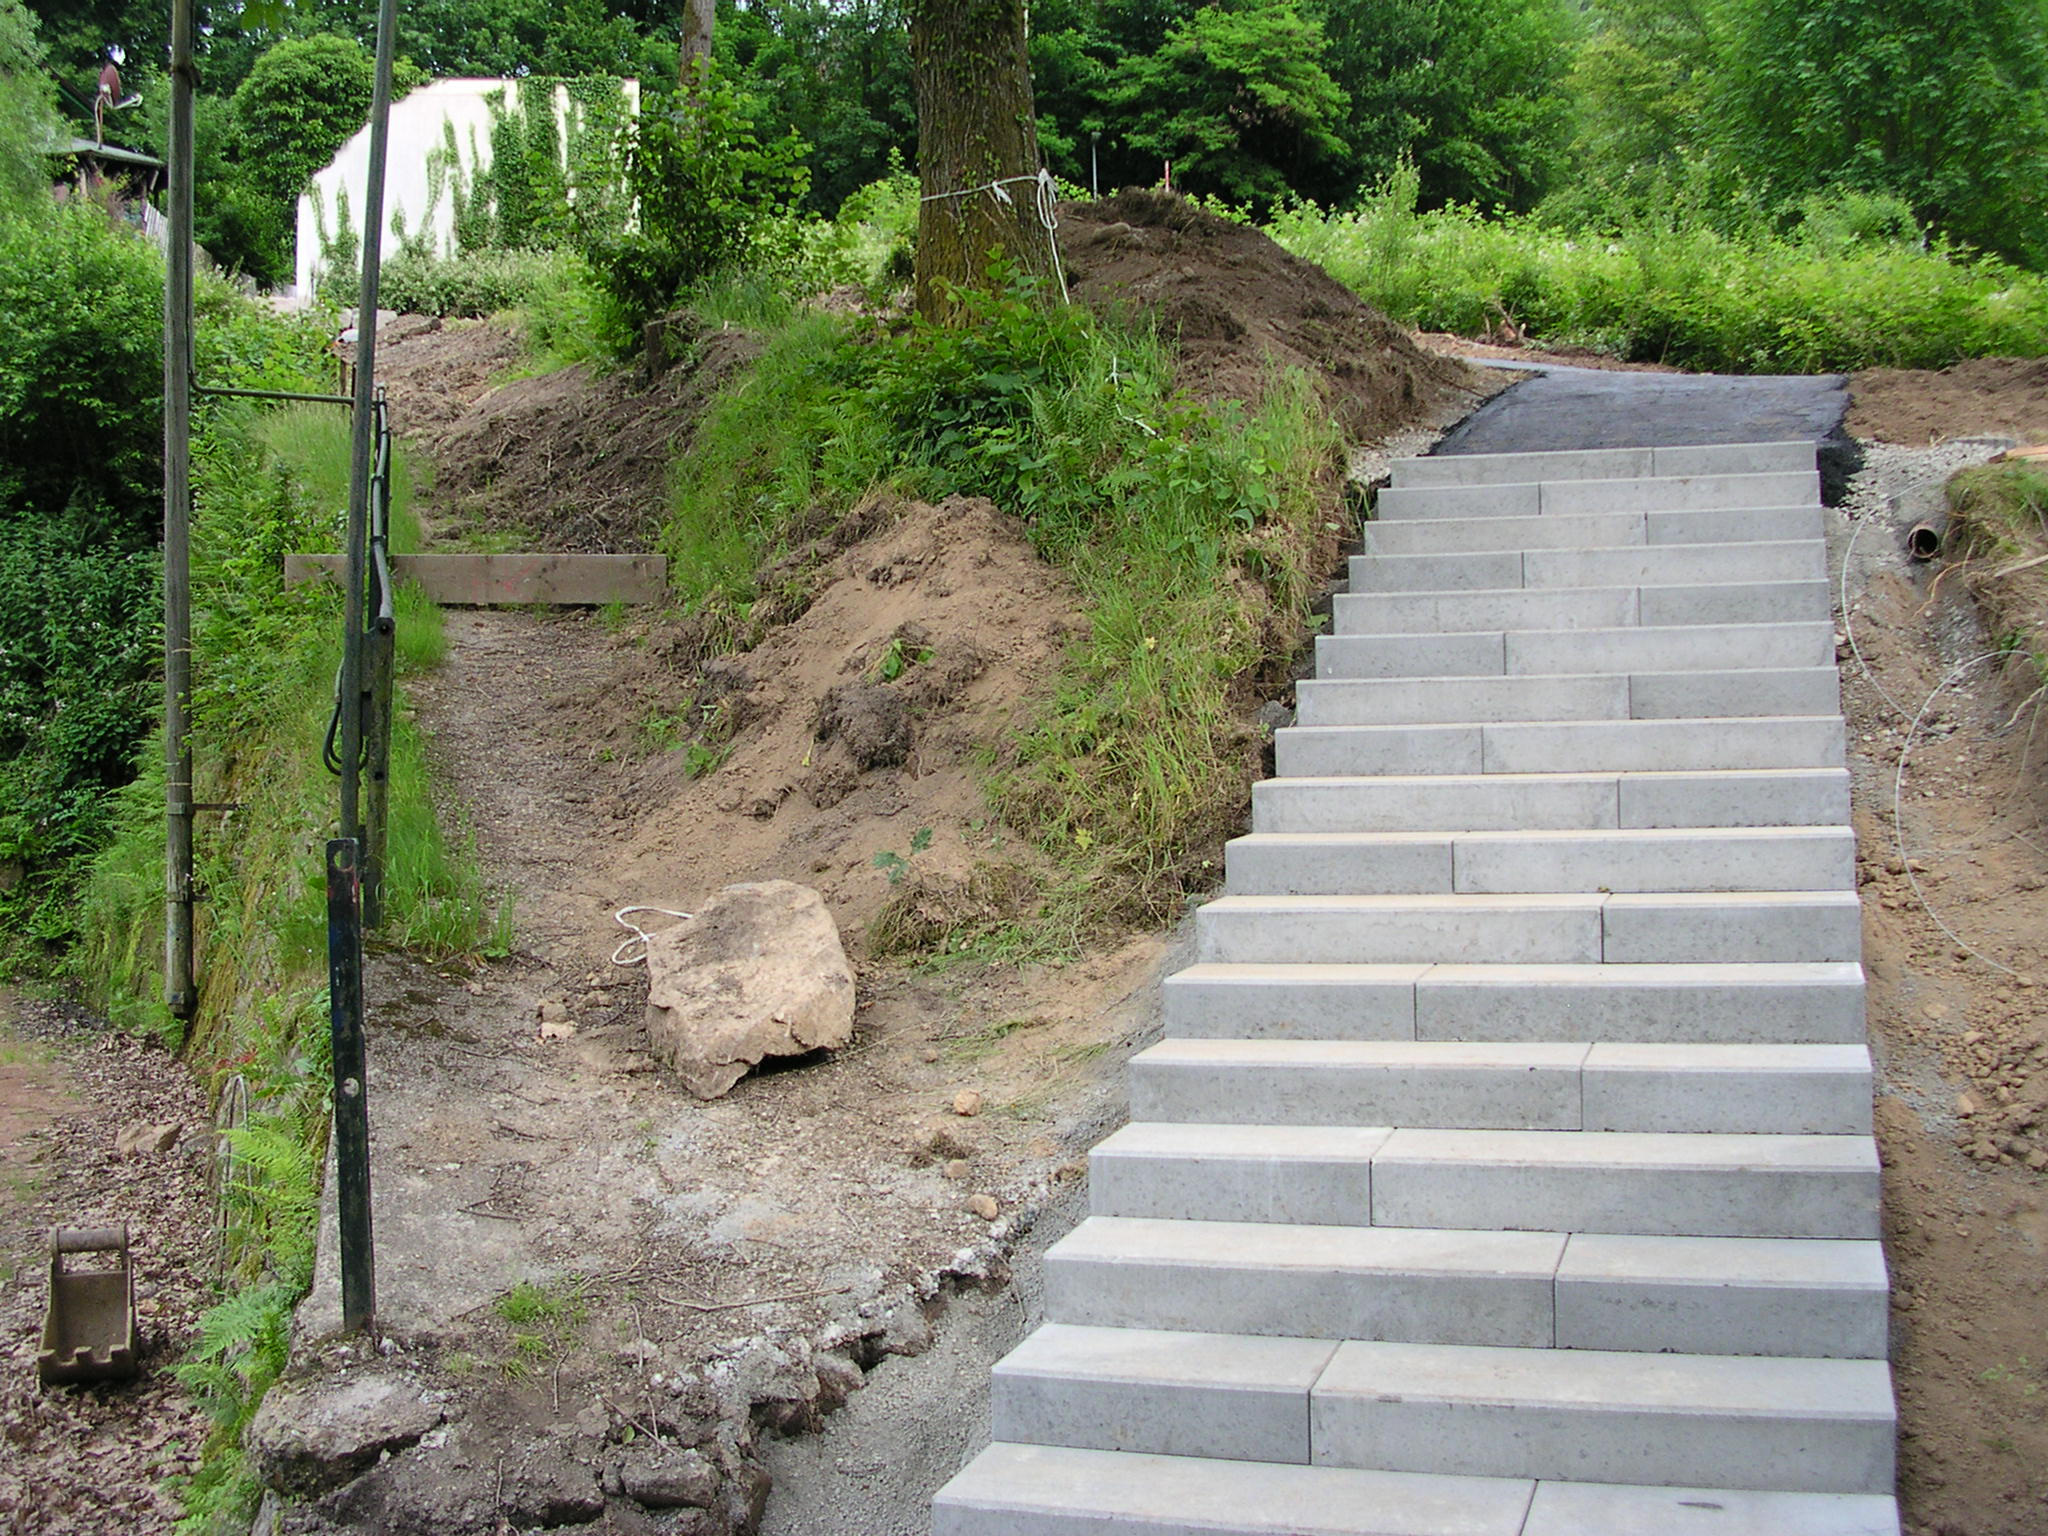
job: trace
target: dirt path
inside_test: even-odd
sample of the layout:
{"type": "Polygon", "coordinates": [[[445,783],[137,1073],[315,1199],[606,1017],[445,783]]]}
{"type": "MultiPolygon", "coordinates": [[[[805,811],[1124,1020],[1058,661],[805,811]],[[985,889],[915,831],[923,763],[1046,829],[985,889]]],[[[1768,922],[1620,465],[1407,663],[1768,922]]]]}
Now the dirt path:
{"type": "Polygon", "coordinates": [[[1900,553],[1901,527],[1935,502],[1947,473],[1994,450],[1962,444],[1916,452],[1873,445],[1835,543],[1838,568],[1853,533],[1843,662],[1864,904],[1870,1023],[1882,1079],[1878,1110],[1889,1256],[1894,1270],[1894,1356],[1901,1405],[1901,1497],[1910,1536],[2032,1536],[2048,1527],[2048,1353],[2041,1334],[2048,1245],[2048,829],[2043,823],[2046,739],[2025,682],[1993,661],[1962,666],[1992,648],[1959,581],[1900,553]],[[1908,746],[1908,726],[1927,707],[1908,746]]]}
{"type": "MultiPolygon", "coordinates": [[[[681,899],[645,857],[649,831],[625,787],[641,772],[592,727],[609,692],[633,687],[641,648],[592,620],[517,613],[450,614],[448,661],[411,691],[447,790],[471,822],[488,878],[516,901],[515,953],[496,963],[433,965],[382,953],[369,966],[373,1156],[383,1360],[367,1368],[443,1405],[444,1424],[413,1449],[292,1514],[292,1529],[491,1530],[496,1520],[568,1522],[638,1517],[650,1480],[711,1499],[695,1531],[740,1525],[761,1493],[760,1436],[809,1429],[887,1355],[922,1352],[948,1293],[1004,1274],[1005,1254],[1117,1110],[1109,1067],[1149,1032],[1154,943],[1061,970],[958,970],[931,977],[863,963],[856,1043],[829,1059],[747,1079],[724,1100],[698,1104],[658,1071],[643,1038],[641,973],[610,964],[614,906],[681,899]],[[963,1120],[949,1106],[968,1082],[986,1094],[990,1112],[963,1120]],[[998,1201],[994,1222],[969,1209],[970,1193],[998,1201]]],[[[363,1363],[321,1337],[339,1321],[331,1241],[298,1327],[304,1378],[331,1384],[361,1376],[363,1363]]],[[[717,867],[701,845],[690,858],[693,882],[717,867]]],[[[739,860],[726,879],[760,872],[739,860]]]]}
{"type": "Polygon", "coordinates": [[[0,1530],[42,1536],[98,1536],[114,1531],[149,1536],[168,1531],[178,1511],[162,1480],[191,1470],[209,1426],[204,1413],[169,1373],[188,1347],[212,1277],[213,1215],[206,1184],[210,1139],[201,1095],[182,1065],[144,1041],[107,1033],[103,1024],[62,1005],[0,991],[0,1332],[8,1367],[0,1387],[0,1530]],[[144,1358],[141,1379],[123,1386],[38,1389],[35,1362],[47,1297],[48,1233],[53,1226],[100,1226],[124,1222],[131,1228],[144,1358]],[[118,1133],[138,1123],[174,1128],[178,1139],[168,1150],[123,1157],[114,1150],[118,1133]]]}

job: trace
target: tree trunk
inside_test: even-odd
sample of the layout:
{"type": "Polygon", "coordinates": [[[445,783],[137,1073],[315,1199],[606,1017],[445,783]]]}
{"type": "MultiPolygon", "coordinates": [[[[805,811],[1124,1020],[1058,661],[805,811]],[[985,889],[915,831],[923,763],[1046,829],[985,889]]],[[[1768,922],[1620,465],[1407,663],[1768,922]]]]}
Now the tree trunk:
{"type": "Polygon", "coordinates": [[[715,0],[683,0],[683,7],[679,64],[679,83],[685,91],[692,88],[701,65],[711,55],[715,9],[715,0]]]}
{"type": "Polygon", "coordinates": [[[914,271],[917,311],[929,320],[951,320],[958,307],[947,297],[946,286],[983,287],[991,257],[1001,255],[1027,273],[1050,277],[1054,268],[1052,236],[1040,218],[1035,178],[1040,168],[1026,39],[1026,0],[910,0],[910,40],[919,125],[920,210],[914,271]],[[1000,181],[1009,201],[987,188],[1000,181]]]}

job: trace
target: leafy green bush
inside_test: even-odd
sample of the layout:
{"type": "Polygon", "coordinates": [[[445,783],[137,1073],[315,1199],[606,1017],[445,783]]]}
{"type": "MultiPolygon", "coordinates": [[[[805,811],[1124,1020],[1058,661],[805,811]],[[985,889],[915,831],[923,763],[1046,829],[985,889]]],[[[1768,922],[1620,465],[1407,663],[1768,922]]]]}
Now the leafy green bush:
{"type": "Polygon", "coordinates": [[[400,252],[384,262],[380,282],[380,303],[399,312],[441,316],[481,317],[538,303],[545,296],[579,281],[574,258],[564,253],[533,250],[499,250],[444,258],[417,251],[400,252]]]}
{"type": "Polygon", "coordinates": [[[1699,227],[1643,226],[1615,238],[1575,236],[1525,217],[1490,218],[1464,206],[1416,213],[1414,174],[1393,177],[1353,213],[1329,213],[1305,203],[1275,215],[1267,230],[1283,247],[1318,264],[1398,320],[1423,328],[1480,336],[1510,323],[1535,340],[1588,346],[1623,358],[1737,372],[1807,372],[1880,366],[1941,367],[1965,357],[2048,353],[2048,281],[1992,259],[1901,236],[1895,208],[1878,202],[1817,204],[1807,235],[1730,237],[1699,227]]]}
{"type": "Polygon", "coordinates": [[[638,210],[638,222],[630,226],[584,225],[579,232],[580,247],[632,334],[669,308],[685,285],[743,264],[785,264],[794,252],[789,248],[790,220],[808,185],[803,142],[793,134],[765,143],[756,132],[754,116],[736,90],[713,73],[666,111],[649,104],[638,120],[627,163],[627,181],[638,210]]]}

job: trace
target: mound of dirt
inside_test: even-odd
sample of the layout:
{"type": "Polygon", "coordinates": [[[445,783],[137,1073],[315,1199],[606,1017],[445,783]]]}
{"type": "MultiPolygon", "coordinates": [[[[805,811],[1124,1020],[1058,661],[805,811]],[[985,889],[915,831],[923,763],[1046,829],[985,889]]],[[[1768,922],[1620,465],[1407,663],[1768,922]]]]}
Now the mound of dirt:
{"type": "Polygon", "coordinates": [[[1852,405],[1846,422],[1856,437],[1908,446],[1928,445],[1960,437],[2008,436],[2030,443],[2048,442],[2048,358],[1989,358],[1964,361],[1941,371],[1869,369],[1852,376],[1852,405]]]}
{"type": "Polygon", "coordinates": [[[604,553],[648,550],[664,514],[668,470],[677,450],[725,379],[757,349],[743,332],[709,331],[680,347],[681,359],[651,383],[636,371],[597,376],[581,365],[534,377],[504,378],[525,356],[516,333],[490,322],[451,322],[399,316],[379,338],[378,368],[392,401],[395,429],[431,450],[436,472],[424,511],[432,534],[442,541],[480,532],[527,533],[551,550],[604,553]],[[534,528],[534,508],[546,508],[545,528],[534,528]]]}
{"type": "Polygon", "coordinates": [[[1305,369],[1321,383],[1346,433],[1358,441],[1372,441],[1431,419],[1453,398],[1491,391],[1465,364],[1426,351],[1404,330],[1314,265],[1293,256],[1256,229],[1213,216],[1174,194],[1128,189],[1104,201],[1061,208],[1061,247],[1073,296],[1099,311],[1121,309],[1155,317],[1165,332],[1178,335],[1182,383],[1200,399],[1257,400],[1275,364],[1305,369]]]}

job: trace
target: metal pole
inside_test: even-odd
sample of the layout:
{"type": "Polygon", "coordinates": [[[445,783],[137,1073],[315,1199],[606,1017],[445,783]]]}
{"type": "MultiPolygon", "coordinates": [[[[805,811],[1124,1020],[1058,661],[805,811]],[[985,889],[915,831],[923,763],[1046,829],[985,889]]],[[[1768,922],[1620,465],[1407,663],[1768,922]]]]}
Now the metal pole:
{"type": "Polygon", "coordinates": [[[395,28],[395,0],[380,0],[361,258],[348,525],[345,631],[341,689],[341,791],[340,830],[343,838],[360,839],[359,780],[363,749],[364,629],[368,551],[367,543],[373,431],[375,425],[374,380],[384,195],[395,28]]]}
{"type": "Polygon", "coordinates": [[[173,0],[171,35],[171,94],[169,128],[170,209],[164,332],[164,491],[163,520],[165,691],[166,937],[163,997],[172,1016],[188,1021],[195,1013],[192,763],[188,711],[191,690],[190,585],[190,435],[193,319],[194,15],[193,0],[173,0]]]}
{"type": "Polygon", "coordinates": [[[395,610],[389,551],[389,522],[393,466],[387,402],[380,386],[376,402],[376,442],[369,535],[374,603],[366,636],[366,703],[363,801],[365,829],[362,864],[362,907],[364,927],[372,931],[381,925],[388,818],[389,765],[393,714],[395,646],[395,610]]]}
{"type": "Polygon", "coordinates": [[[1092,132],[1091,137],[1091,196],[1099,201],[1099,132],[1092,132]]]}
{"type": "Polygon", "coordinates": [[[360,910],[360,849],[355,839],[341,838],[327,842],[326,869],[333,1093],[332,1097],[343,1327],[352,1333],[369,1323],[376,1309],[372,1231],[360,910]]]}

